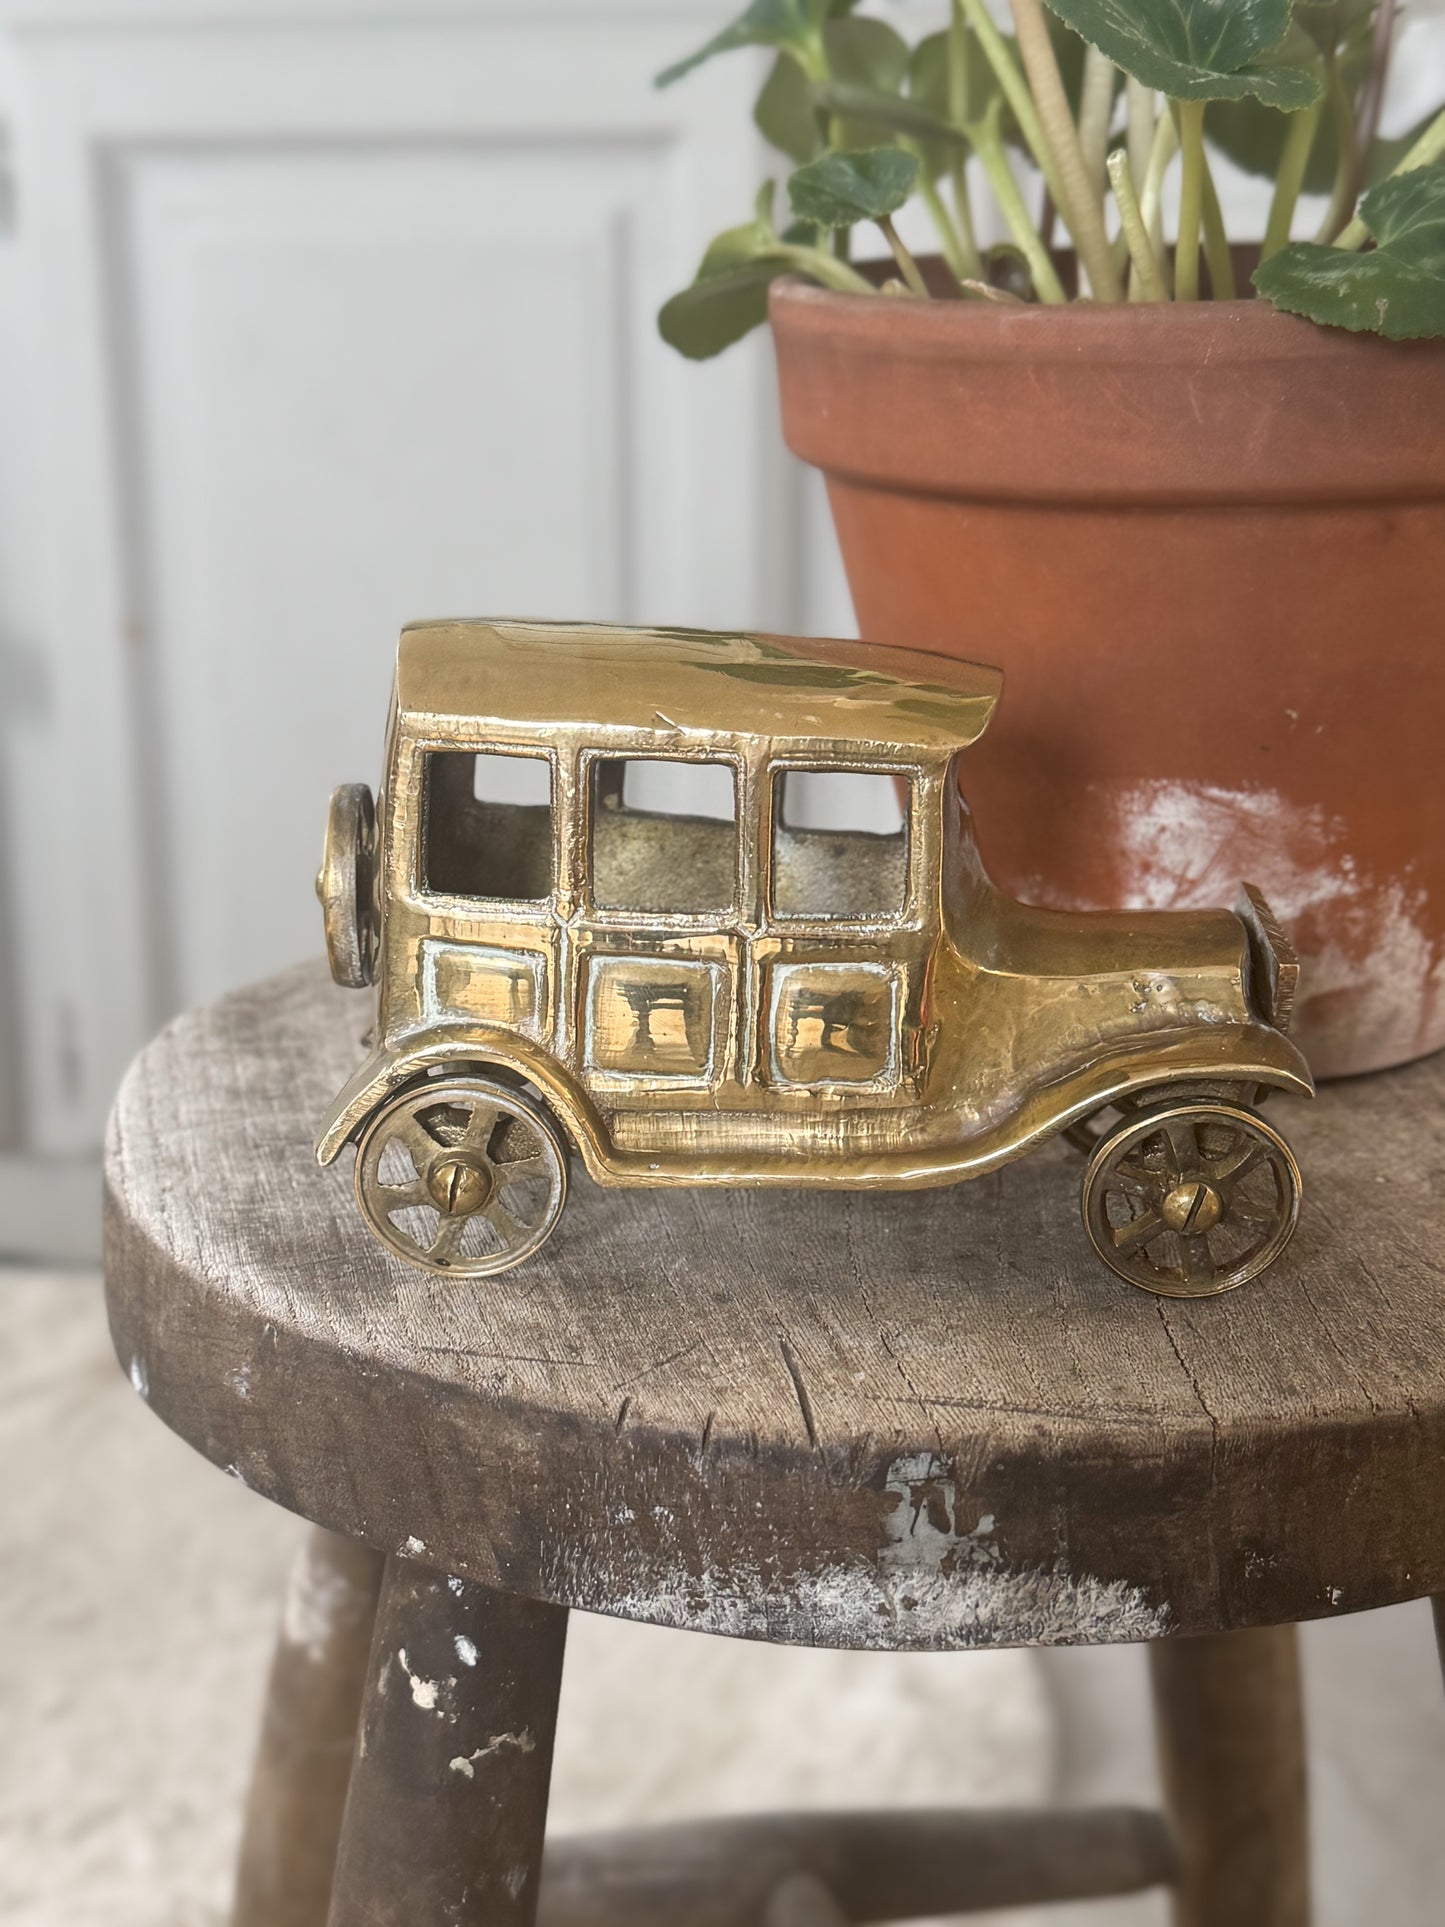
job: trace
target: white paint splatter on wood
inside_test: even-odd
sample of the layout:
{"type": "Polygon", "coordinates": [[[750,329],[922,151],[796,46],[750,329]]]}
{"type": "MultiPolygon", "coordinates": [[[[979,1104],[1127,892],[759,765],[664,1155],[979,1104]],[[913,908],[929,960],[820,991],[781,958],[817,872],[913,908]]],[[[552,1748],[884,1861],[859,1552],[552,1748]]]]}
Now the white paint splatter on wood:
{"type": "Polygon", "coordinates": [[[478,1650],[473,1641],[464,1635],[459,1634],[455,1638],[454,1643],[459,1661],[467,1667],[475,1667],[478,1659],[478,1650]]]}
{"type": "Polygon", "coordinates": [[[398,1648],[397,1660],[408,1680],[414,1704],[422,1710],[436,1712],[450,1718],[455,1718],[438,1705],[439,1697],[445,1690],[455,1687],[456,1681],[453,1676],[442,1680],[429,1680],[413,1671],[405,1648],[398,1648]]]}
{"type": "Polygon", "coordinates": [[[556,1596],[627,1618],[737,1637],[772,1638],[783,1624],[792,1643],[883,1650],[952,1650],[998,1646],[1122,1643],[1161,1637],[1170,1630],[1170,1614],[1133,1585],[1071,1573],[1063,1564],[1008,1566],[995,1540],[996,1518],[986,1512],[971,1526],[959,1528],[954,1466],[944,1458],[922,1452],[895,1459],[886,1470],[885,1491],[894,1501],[883,1517],[884,1540],[873,1561],[833,1562],[787,1579],[745,1562],[697,1576],[659,1556],[639,1554],[635,1571],[622,1587],[600,1584],[576,1556],[553,1579],[556,1596]]]}
{"type": "Polygon", "coordinates": [[[449,1762],[450,1770],[461,1774],[470,1779],[475,1778],[475,1768],[478,1763],[501,1752],[506,1747],[527,1755],[535,1750],[535,1738],[529,1728],[515,1733],[508,1732],[497,1735],[467,1756],[456,1756],[449,1762]]]}
{"type": "Polygon", "coordinates": [[[412,1558],[419,1557],[427,1552],[426,1542],[412,1534],[404,1542],[399,1550],[400,1556],[412,1558]]]}

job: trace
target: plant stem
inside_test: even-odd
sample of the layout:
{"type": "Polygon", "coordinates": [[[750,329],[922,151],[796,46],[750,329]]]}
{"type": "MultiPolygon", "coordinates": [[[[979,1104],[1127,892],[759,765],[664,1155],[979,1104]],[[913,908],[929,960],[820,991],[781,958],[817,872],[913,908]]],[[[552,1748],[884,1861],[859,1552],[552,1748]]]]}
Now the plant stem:
{"type": "Polygon", "coordinates": [[[978,261],[982,272],[982,259],[978,244],[972,209],[965,159],[961,157],[952,162],[951,181],[955,223],[968,258],[978,261]]]}
{"type": "MultiPolygon", "coordinates": [[[[969,81],[970,53],[968,29],[960,0],[951,0],[947,65],[949,118],[961,128],[969,119],[969,81]]],[[[950,172],[955,219],[966,259],[974,263],[971,273],[983,279],[983,268],[975,231],[964,154],[956,151],[951,162],[950,172]]]]}
{"type": "MultiPolygon", "coordinates": [[[[1388,178],[1392,178],[1432,163],[1445,154],[1445,109],[1436,118],[1395,167],[1388,178]]],[[[1358,214],[1336,238],[1335,246],[1352,252],[1361,248],[1369,237],[1369,228],[1358,214]]]]}
{"type": "Polygon", "coordinates": [[[996,95],[984,121],[968,128],[971,142],[1014,240],[1027,260],[1039,300],[1048,305],[1063,305],[1068,300],[1051,257],[1036,230],[1012,172],[998,127],[1001,103],[996,95]]]}
{"type": "Polygon", "coordinates": [[[1261,262],[1266,261],[1288,243],[1293,219],[1322,112],[1322,104],[1317,103],[1291,114],[1261,249],[1261,262]]]}
{"type": "Polygon", "coordinates": [[[1055,198],[1073,240],[1095,298],[1113,303],[1123,300],[1123,288],[1113,257],[1104,223],[1101,196],[1093,191],[1040,0],[1010,0],[1020,51],[1059,178],[1055,198]]]}
{"type": "Polygon", "coordinates": [[[1159,117],[1140,195],[1141,215],[1162,270],[1167,288],[1171,286],[1171,275],[1163,235],[1162,191],[1164,179],[1178,145],[1178,131],[1172,113],[1166,109],[1159,117]]]}
{"type": "Polygon", "coordinates": [[[970,57],[967,23],[960,0],[950,0],[950,14],[947,49],[947,77],[949,116],[956,124],[961,125],[968,119],[968,88],[970,57]]]}
{"type": "Polygon", "coordinates": [[[842,292],[876,295],[878,291],[875,285],[843,261],[819,248],[780,242],[778,248],[767,250],[768,258],[777,257],[829,288],[842,292]]]}
{"type": "Polygon", "coordinates": [[[1337,236],[1349,217],[1355,196],[1355,152],[1356,134],[1353,110],[1337,56],[1332,53],[1327,58],[1327,98],[1336,134],[1338,156],[1330,202],[1315,239],[1318,244],[1328,244],[1337,236]]]}
{"type": "Polygon", "coordinates": [[[995,24],[983,0],[961,0],[962,8],[982,47],[1005,98],[1012,109],[1026,143],[1054,198],[1058,199],[1059,186],[1055,161],[1027,81],[1021,72],[1005,38],[995,24]]]}
{"type": "Polygon", "coordinates": [[[929,298],[929,291],[916,261],[898,234],[891,217],[885,215],[877,218],[877,224],[888,243],[905,283],[914,295],[925,299],[929,298]]]}
{"type": "Polygon", "coordinates": [[[1105,181],[1105,166],[1118,70],[1108,58],[1090,43],[1085,54],[1078,123],[1078,138],[1088,180],[1096,193],[1103,196],[1105,181]]]}
{"type": "Polygon", "coordinates": [[[1356,101],[1356,126],[1351,187],[1348,204],[1352,209],[1365,186],[1372,149],[1377,135],[1392,55],[1397,12],[1396,0],[1380,0],[1376,15],[1367,72],[1356,101]]]}
{"type": "Polygon", "coordinates": [[[964,239],[952,221],[946,205],[926,167],[921,167],[918,189],[937,233],[944,258],[953,276],[960,284],[969,279],[977,280],[983,278],[983,266],[976,250],[968,251],[964,239]]]}
{"type": "Polygon", "coordinates": [[[1129,299],[1152,302],[1164,301],[1169,298],[1159,263],[1142,217],[1126,151],[1117,150],[1108,156],[1106,166],[1118,209],[1134,272],[1131,277],[1129,299]]]}
{"type": "Polygon", "coordinates": [[[1202,208],[1205,255],[1210,274],[1212,297],[1219,300],[1233,300],[1236,295],[1232,256],[1219,199],[1208,160],[1207,151],[1202,149],[1202,208]]]}
{"type": "Polygon", "coordinates": [[[1154,90],[1145,86],[1130,75],[1126,80],[1127,150],[1132,179],[1136,194],[1142,198],[1148,164],[1155,137],[1156,106],[1154,90]]]}
{"type": "Polygon", "coordinates": [[[1204,163],[1203,136],[1204,102],[1180,100],[1177,104],[1181,153],[1181,197],[1175,259],[1175,297],[1179,302],[1199,299],[1199,248],[1203,203],[1204,163]]]}

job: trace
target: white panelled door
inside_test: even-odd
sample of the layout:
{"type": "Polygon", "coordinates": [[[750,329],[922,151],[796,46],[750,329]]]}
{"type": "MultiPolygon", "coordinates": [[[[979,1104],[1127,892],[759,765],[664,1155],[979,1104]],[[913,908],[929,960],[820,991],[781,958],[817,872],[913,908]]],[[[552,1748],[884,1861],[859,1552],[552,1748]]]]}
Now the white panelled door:
{"type": "Polygon", "coordinates": [[[786,627],[799,613],[796,482],[778,441],[769,348],[761,337],[705,368],[683,364],[655,336],[656,306],[690,275],[708,235],[746,216],[763,165],[749,110],[759,70],[750,57],[724,62],[661,95],[649,76],[708,32],[729,8],[683,0],[380,5],[188,0],[0,0],[5,112],[13,121],[16,222],[0,287],[16,309],[0,340],[23,342],[0,377],[0,422],[20,422],[0,453],[1,554],[23,558],[0,589],[0,641],[29,665],[29,700],[5,705],[0,884],[13,898],[12,971],[27,1148],[57,1155],[90,1150],[123,1063],[164,1014],[317,951],[320,931],[311,886],[327,792],[337,780],[375,779],[395,632],[411,616],[492,612],[786,627]]]}

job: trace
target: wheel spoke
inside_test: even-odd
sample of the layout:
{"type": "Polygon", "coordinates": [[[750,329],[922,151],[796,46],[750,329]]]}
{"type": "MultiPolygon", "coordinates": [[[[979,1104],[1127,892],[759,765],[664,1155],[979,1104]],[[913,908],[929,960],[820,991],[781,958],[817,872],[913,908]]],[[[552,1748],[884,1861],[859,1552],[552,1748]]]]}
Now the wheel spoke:
{"type": "Polygon", "coordinates": [[[409,1154],[419,1177],[424,1177],[428,1166],[442,1148],[441,1142],[431,1134],[417,1114],[408,1113],[396,1118],[393,1128],[394,1136],[402,1143],[409,1154]]]}
{"type": "Polygon", "coordinates": [[[501,1115],[500,1106],[478,1100],[474,1105],[462,1139],[462,1145],[467,1148],[486,1151],[501,1115]]]}
{"type": "Polygon", "coordinates": [[[496,1162],[494,1166],[494,1174],[499,1185],[506,1185],[523,1178],[533,1178],[548,1175],[550,1171],[550,1162],[540,1149],[523,1157],[496,1162]]]}
{"type": "Polygon", "coordinates": [[[1272,1202],[1267,1204],[1251,1198],[1235,1195],[1230,1198],[1227,1208],[1227,1221],[1241,1221],[1263,1227],[1273,1226],[1278,1220],[1280,1215],[1278,1205],[1272,1202]]]}
{"type": "Polygon", "coordinates": [[[1113,1228],[1114,1249],[1121,1253],[1132,1251],[1149,1242],[1164,1229],[1163,1220],[1157,1211],[1152,1209],[1122,1226],[1113,1228]]]}
{"type": "Polygon", "coordinates": [[[1157,1202],[1163,1189],[1158,1177],[1128,1162],[1123,1162],[1114,1168],[1108,1179],[1110,1189],[1132,1198],[1136,1198],[1147,1203],[1157,1202]]]}
{"type": "Polygon", "coordinates": [[[465,1217],[442,1214],[437,1231],[427,1251],[427,1256],[434,1262],[445,1263],[455,1256],[460,1247],[467,1222],[465,1217]]]}
{"type": "Polygon", "coordinates": [[[482,1214],[501,1236],[509,1249],[514,1247],[530,1234],[531,1228],[511,1212],[495,1192],[483,1209],[482,1214]]]}
{"type": "Polygon", "coordinates": [[[1208,1235],[1203,1233],[1180,1236],[1180,1243],[1184,1257],[1185,1276],[1190,1284],[1202,1284],[1212,1281],[1216,1273],[1216,1267],[1211,1253],[1208,1235]]]}
{"type": "Polygon", "coordinates": [[[1211,1165],[1211,1176],[1221,1181],[1237,1183],[1256,1167],[1266,1154],[1266,1144],[1246,1133],[1240,1132],[1241,1143],[1236,1145],[1235,1149],[1223,1159],[1211,1165]]]}
{"type": "Polygon", "coordinates": [[[374,1186],[384,1214],[389,1217],[395,1212],[408,1207],[435,1205],[423,1180],[419,1177],[411,1183],[398,1185],[379,1182],[374,1186]]]}
{"type": "Polygon", "coordinates": [[[1165,1155],[1173,1176],[1179,1178],[1192,1174],[1199,1162],[1198,1136],[1194,1120],[1190,1118],[1169,1118],[1161,1126],[1165,1147],[1165,1155]]]}

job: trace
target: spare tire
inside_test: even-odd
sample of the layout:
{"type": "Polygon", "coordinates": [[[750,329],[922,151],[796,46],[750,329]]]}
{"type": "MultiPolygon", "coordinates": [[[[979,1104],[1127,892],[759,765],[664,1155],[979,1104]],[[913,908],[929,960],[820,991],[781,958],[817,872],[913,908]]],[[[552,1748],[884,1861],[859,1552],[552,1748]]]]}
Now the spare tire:
{"type": "Polygon", "coordinates": [[[350,988],[364,988],[374,981],[379,934],[377,895],[375,810],[371,792],[364,783],[339,786],[331,797],[322,863],[315,884],[323,910],[328,959],[335,982],[350,988]]]}

